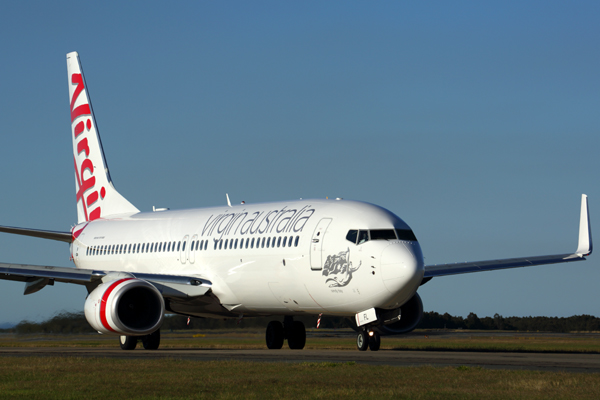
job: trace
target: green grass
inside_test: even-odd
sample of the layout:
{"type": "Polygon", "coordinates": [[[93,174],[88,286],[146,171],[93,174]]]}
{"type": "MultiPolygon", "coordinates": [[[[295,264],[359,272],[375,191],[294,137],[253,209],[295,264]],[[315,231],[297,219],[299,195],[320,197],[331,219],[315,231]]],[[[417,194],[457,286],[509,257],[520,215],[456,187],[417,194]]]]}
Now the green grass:
{"type": "MultiPolygon", "coordinates": [[[[446,336],[424,331],[406,336],[383,337],[381,349],[406,350],[469,351],[526,352],[600,353],[600,335],[547,335],[531,333],[520,333],[495,335],[491,333],[471,335],[467,332],[456,336],[446,336]]],[[[236,330],[234,331],[181,331],[162,334],[161,348],[247,349],[265,349],[264,332],[256,330],[236,330]]],[[[119,345],[116,337],[99,335],[43,335],[0,335],[0,347],[100,347],[115,348],[119,345]]],[[[356,350],[355,340],[352,334],[339,336],[339,332],[325,331],[316,336],[307,337],[306,349],[356,350]]]]}
{"type": "Polygon", "coordinates": [[[452,368],[371,366],[352,363],[256,363],[233,361],[217,361],[203,362],[173,359],[120,359],[40,357],[3,357],[0,366],[0,399],[96,399],[117,398],[150,399],[244,399],[282,398],[291,399],[402,398],[425,399],[469,398],[554,399],[566,398],[596,399],[600,397],[600,374],[491,370],[461,366],[452,368]]]}

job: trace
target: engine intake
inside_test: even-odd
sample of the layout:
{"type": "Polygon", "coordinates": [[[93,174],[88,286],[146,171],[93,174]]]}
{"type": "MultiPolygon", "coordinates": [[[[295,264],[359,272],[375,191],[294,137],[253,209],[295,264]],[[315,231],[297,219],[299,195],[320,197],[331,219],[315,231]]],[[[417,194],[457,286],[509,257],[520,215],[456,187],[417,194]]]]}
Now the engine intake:
{"type": "Polygon", "coordinates": [[[406,303],[400,307],[400,319],[390,324],[378,326],[376,329],[383,335],[393,335],[407,333],[415,329],[421,320],[423,315],[423,305],[420,297],[416,292],[413,297],[406,303]]]}
{"type": "Polygon", "coordinates": [[[86,299],[84,310],[87,321],[92,327],[102,333],[124,335],[147,335],[157,330],[162,325],[165,309],[164,301],[160,292],[150,283],[144,280],[133,278],[125,278],[104,283],[98,286],[86,299]]]}

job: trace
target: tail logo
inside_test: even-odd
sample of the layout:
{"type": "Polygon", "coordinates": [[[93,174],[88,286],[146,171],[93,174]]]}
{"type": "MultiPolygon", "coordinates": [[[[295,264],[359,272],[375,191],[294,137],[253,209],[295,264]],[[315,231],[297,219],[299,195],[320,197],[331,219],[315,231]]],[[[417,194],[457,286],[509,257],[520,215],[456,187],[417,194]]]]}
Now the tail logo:
{"type": "Polygon", "coordinates": [[[76,155],[74,155],[74,164],[77,186],[76,199],[77,203],[82,202],[83,209],[86,221],[91,221],[100,218],[101,214],[101,208],[98,202],[99,198],[103,200],[107,192],[103,186],[99,192],[95,188],[96,179],[94,175],[94,166],[91,160],[88,158],[90,154],[90,149],[88,145],[88,136],[92,126],[91,109],[87,102],[76,107],[75,106],[80,94],[85,88],[83,79],[81,74],[71,74],[71,83],[77,85],[73,94],[70,106],[72,125],[78,118],[80,120],[73,129],[74,139],[76,143],[76,155]],[[78,165],[78,157],[83,153],[85,153],[83,160],[78,165]]]}

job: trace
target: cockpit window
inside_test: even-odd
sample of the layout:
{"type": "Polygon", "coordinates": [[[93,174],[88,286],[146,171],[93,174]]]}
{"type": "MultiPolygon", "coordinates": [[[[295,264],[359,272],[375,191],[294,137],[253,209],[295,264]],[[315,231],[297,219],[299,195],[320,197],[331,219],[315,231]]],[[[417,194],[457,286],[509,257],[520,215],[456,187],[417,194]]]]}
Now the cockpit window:
{"type": "Polygon", "coordinates": [[[387,229],[365,230],[359,230],[353,229],[348,231],[346,236],[346,240],[359,245],[370,240],[391,240],[414,241],[418,241],[411,229],[387,229]]]}
{"type": "Polygon", "coordinates": [[[380,230],[370,230],[370,234],[371,240],[397,240],[396,235],[393,229],[382,229],[380,230]]]}
{"type": "Polygon", "coordinates": [[[349,230],[346,237],[347,240],[355,244],[356,244],[357,239],[358,235],[358,230],[349,230]]]}
{"type": "Polygon", "coordinates": [[[359,245],[368,241],[369,239],[369,231],[365,230],[360,230],[358,236],[358,243],[359,245]]]}
{"type": "Polygon", "coordinates": [[[396,229],[396,233],[398,237],[399,240],[410,241],[417,241],[417,239],[412,230],[406,229],[396,229]]]}

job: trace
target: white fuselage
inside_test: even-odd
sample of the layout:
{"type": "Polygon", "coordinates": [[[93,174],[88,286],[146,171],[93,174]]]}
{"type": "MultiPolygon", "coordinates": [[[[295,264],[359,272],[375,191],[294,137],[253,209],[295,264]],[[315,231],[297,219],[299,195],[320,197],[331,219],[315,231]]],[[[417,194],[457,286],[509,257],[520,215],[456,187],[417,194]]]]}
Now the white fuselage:
{"type": "Polygon", "coordinates": [[[172,311],[193,315],[248,315],[318,313],[349,315],[371,308],[393,309],[399,307],[413,296],[422,280],[424,267],[420,246],[416,240],[376,239],[377,235],[397,229],[410,232],[408,225],[388,210],[366,203],[342,200],[301,200],[292,202],[263,203],[176,211],[160,211],[134,214],[82,223],[73,229],[76,239],[71,246],[76,267],[87,269],[192,276],[212,281],[212,291],[223,308],[218,312],[200,303],[182,308],[172,307],[172,311]],[[349,231],[374,231],[373,239],[360,243],[349,231]]]}

